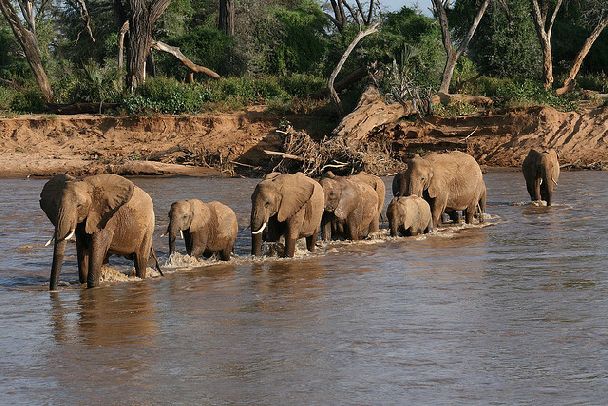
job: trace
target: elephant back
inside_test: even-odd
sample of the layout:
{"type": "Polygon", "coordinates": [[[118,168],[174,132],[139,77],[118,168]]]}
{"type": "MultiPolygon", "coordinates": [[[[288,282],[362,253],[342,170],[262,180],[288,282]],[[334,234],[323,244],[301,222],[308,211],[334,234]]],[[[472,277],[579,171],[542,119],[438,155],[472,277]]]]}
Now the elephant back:
{"type": "Polygon", "coordinates": [[[208,205],[216,220],[214,227],[216,229],[218,240],[235,242],[238,232],[238,224],[235,212],[229,206],[217,201],[210,201],[208,205]]]}

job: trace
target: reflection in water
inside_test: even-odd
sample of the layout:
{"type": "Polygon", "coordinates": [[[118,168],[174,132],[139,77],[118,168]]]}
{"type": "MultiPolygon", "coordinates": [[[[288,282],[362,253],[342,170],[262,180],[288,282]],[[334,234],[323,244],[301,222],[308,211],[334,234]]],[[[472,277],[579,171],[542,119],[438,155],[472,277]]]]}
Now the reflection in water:
{"type": "MultiPolygon", "coordinates": [[[[53,230],[36,203],[44,181],[6,181],[6,189],[18,191],[0,201],[5,250],[0,253],[0,390],[3,403],[34,404],[359,404],[604,404],[608,370],[606,366],[608,293],[606,262],[608,224],[602,217],[608,204],[607,173],[563,173],[554,207],[529,207],[523,179],[519,173],[487,174],[489,227],[449,226],[435,234],[417,237],[320,244],[319,252],[292,259],[253,259],[249,256],[250,230],[243,229],[249,216],[250,196],[257,179],[134,179],[153,196],[158,222],[154,243],[162,263],[174,261],[167,256],[166,240],[159,237],[166,227],[166,213],[172,201],[192,197],[230,202],[241,223],[235,259],[227,263],[209,262],[191,263],[184,257],[167,267],[167,277],[110,284],[90,291],[75,285],[50,294],[46,289],[52,251],[41,247],[53,230]]],[[[70,254],[61,279],[77,280],[74,256],[70,254]]],[[[127,272],[133,264],[117,261],[117,269],[127,272]]]]}
{"type": "Polygon", "coordinates": [[[79,296],[76,307],[77,320],[71,324],[68,319],[73,309],[66,307],[62,304],[62,295],[57,292],[50,292],[52,321],[54,332],[54,336],[58,343],[72,342],[77,341],[86,345],[107,347],[128,345],[135,344],[139,346],[151,346],[158,329],[151,297],[154,286],[150,284],[140,283],[127,286],[123,289],[82,289],[77,292],[79,296]]]}

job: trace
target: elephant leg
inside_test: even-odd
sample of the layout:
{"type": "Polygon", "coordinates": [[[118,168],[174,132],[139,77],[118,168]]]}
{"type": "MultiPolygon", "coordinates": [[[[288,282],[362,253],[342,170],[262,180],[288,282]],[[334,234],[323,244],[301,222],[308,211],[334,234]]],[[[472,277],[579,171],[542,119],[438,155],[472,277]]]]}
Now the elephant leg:
{"type": "Polygon", "coordinates": [[[231,256],[231,254],[233,251],[233,245],[230,245],[225,248],[225,249],[221,251],[220,255],[220,259],[223,261],[229,261],[231,256]]]}
{"type": "Polygon", "coordinates": [[[87,282],[88,268],[89,265],[90,247],[89,237],[79,225],[77,228],[76,245],[79,276],[79,281],[82,285],[87,282]]]}
{"type": "Polygon", "coordinates": [[[533,200],[537,201],[541,200],[541,186],[542,178],[539,177],[534,180],[534,195],[533,200]]]}
{"type": "Polygon", "coordinates": [[[470,206],[464,211],[465,215],[465,222],[468,224],[472,224],[474,220],[477,204],[474,204],[476,205],[472,207],[470,206]]]}
{"type": "Polygon", "coordinates": [[[442,214],[445,210],[446,204],[447,203],[446,199],[442,200],[438,198],[432,203],[431,208],[433,223],[434,227],[438,227],[441,223],[441,218],[442,214]]]}
{"type": "Polygon", "coordinates": [[[306,243],[308,251],[313,252],[315,252],[314,251],[316,247],[316,243],[318,235],[318,231],[315,231],[311,236],[307,237],[306,238],[306,243]]]}
{"type": "Polygon", "coordinates": [[[357,241],[360,239],[360,235],[359,234],[358,229],[355,224],[352,223],[354,222],[349,222],[347,225],[349,239],[353,241],[357,241]]]}
{"type": "MultiPolygon", "coordinates": [[[[208,238],[205,232],[198,232],[196,233],[190,233],[190,245],[191,247],[189,251],[189,255],[198,259],[199,257],[207,251],[208,238]]],[[[207,256],[204,257],[208,258],[207,256]]]]}
{"type": "Polygon", "coordinates": [[[289,236],[285,236],[285,248],[284,257],[288,257],[290,258],[294,256],[295,254],[295,249],[297,238],[296,238],[289,236]]]}
{"type": "Polygon", "coordinates": [[[145,279],[147,275],[147,270],[148,262],[152,248],[152,239],[151,234],[150,236],[146,236],[139,251],[135,253],[134,258],[134,264],[136,272],[138,278],[145,279]]]}
{"type": "Polygon", "coordinates": [[[322,218],[321,227],[322,233],[322,237],[323,241],[328,241],[332,239],[332,220],[331,218],[333,215],[327,212],[324,212],[322,218]]]}
{"type": "Polygon", "coordinates": [[[184,241],[186,249],[187,254],[192,256],[193,244],[193,238],[192,234],[188,231],[183,231],[184,241]]]}
{"type": "Polygon", "coordinates": [[[379,232],[380,228],[380,217],[375,215],[369,227],[369,233],[372,233],[379,232]]]}
{"type": "Polygon", "coordinates": [[[101,274],[101,269],[104,259],[106,256],[112,240],[113,235],[114,234],[106,230],[101,230],[93,234],[91,238],[91,246],[89,258],[89,269],[87,277],[87,287],[90,288],[96,287],[99,285],[101,274]]]}

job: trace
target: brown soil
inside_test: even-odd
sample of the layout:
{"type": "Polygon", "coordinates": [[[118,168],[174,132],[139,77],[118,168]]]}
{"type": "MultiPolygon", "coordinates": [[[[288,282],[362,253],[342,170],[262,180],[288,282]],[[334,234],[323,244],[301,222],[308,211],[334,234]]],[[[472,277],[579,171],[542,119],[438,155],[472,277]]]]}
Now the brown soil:
{"type": "MultiPolygon", "coordinates": [[[[59,173],[88,174],[106,172],[130,175],[183,175],[202,176],[232,173],[231,168],[246,168],[231,165],[230,161],[256,166],[265,166],[269,158],[263,150],[281,150],[282,135],[274,131],[286,120],[258,106],[241,112],[192,116],[158,116],[126,117],[85,115],[69,116],[22,116],[0,119],[0,176],[49,175],[59,173]]],[[[359,119],[361,123],[343,121],[334,133],[364,142],[366,138],[384,136],[392,138],[393,150],[404,158],[414,153],[426,150],[461,149],[473,154],[482,165],[517,167],[531,147],[549,146],[557,149],[561,163],[579,167],[608,165],[608,108],[599,108],[583,113],[561,113],[551,108],[539,107],[465,117],[429,119],[425,121],[409,121],[400,119],[399,108],[382,106],[374,108],[367,106],[357,114],[348,116],[350,121],[359,119]]],[[[305,130],[317,140],[324,134],[329,134],[337,124],[325,116],[286,116],[296,130],[305,130]]]]}

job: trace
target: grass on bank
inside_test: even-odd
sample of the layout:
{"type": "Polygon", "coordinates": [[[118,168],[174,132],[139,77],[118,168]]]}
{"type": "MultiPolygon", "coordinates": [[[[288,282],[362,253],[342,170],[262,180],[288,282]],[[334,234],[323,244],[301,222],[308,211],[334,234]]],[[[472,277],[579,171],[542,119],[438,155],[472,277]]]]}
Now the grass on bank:
{"type": "MultiPolygon", "coordinates": [[[[326,87],[326,79],[319,77],[300,74],[291,76],[229,77],[189,84],[181,82],[173,78],[161,77],[151,78],[133,94],[125,94],[120,85],[122,78],[114,72],[103,72],[102,74],[68,78],[54,84],[55,95],[58,103],[91,102],[115,103],[115,114],[193,114],[215,111],[235,111],[249,105],[264,104],[272,111],[282,114],[333,111],[326,98],[309,97],[323,92],[326,87]]],[[[489,96],[495,100],[495,107],[503,108],[538,106],[551,106],[561,111],[574,111],[581,96],[580,92],[573,92],[561,97],[543,88],[542,83],[527,79],[522,80],[481,76],[462,84],[460,93],[489,96]]],[[[34,83],[28,83],[18,86],[0,86],[0,113],[11,114],[44,113],[45,106],[40,93],[34,83]]],[[[435,114],[442,116],[468,115],[475,113],[475,107],[464,103],[434,107],[435,114]]],[[[604,75],[582,76],[578,81],[579,85],[600,92],[608,92],[608,76],[604,75]]],[[[358,97],[356,90],[344,96],[347,106],[354,106],[358,97]]]]}

